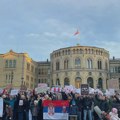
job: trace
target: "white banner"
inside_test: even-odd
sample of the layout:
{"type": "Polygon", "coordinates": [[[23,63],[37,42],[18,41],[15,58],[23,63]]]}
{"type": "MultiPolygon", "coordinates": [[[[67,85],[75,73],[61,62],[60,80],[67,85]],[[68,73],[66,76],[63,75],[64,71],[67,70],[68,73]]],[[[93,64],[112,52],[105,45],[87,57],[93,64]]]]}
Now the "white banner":
{"type": "Polygon", "coordinates": [[[39,82],[38,87],[47,87],[49,86],[45,83],[40,83],[39,82]]]}
{"type": "Polygon", "coordinates": [[[3,89],[0,88],[0,94],[4,93],[3,92],[3,89]]]}
{"type": "Polygon", "coordinates": [[[3,115],[3,98],[0,98],[0,117],[4,116],[3,115]]]}
{"type": "Polygon", "coordinates": [[[35,89],[35,90],[37,94],[40,93],[44,93],[50,89],[49,87],[39,87],[35,89]]]}
{"type": "Polygon", "coordinates": [[[10,96],[11,94],[13,96],[18,94],[19,90],[11,90],[10,96]]]}
{"type": "Polygon", "coordinates": [[[70,85],[71,86],[65,86],[64,91],[66,93],[71,93],[71,92],[75,93],[76,89],[74,86],[70,85]]]}

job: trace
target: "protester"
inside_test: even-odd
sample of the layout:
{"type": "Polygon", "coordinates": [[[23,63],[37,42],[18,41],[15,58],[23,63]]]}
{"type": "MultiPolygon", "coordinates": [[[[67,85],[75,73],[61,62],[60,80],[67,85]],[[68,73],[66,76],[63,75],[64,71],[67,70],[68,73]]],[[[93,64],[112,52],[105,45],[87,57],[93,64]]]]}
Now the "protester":
{"type": "Polygon", "coordinates": [[[76,120],[119,120],[120,118],[118,117],[120,102],[119,97],[118,95],[114,95],[107,97],[106,95],[96,92],[92,95],[80,95],[80,93],[70,92],[66,93],[68,92],[63,91],[56,93],[58,92],[53,93],[49,91],[35,94],[36,93],[30,94],[28,95],[26,91],[20,91],[19,93],[13,96],[12,96],[9,94],[4,94],[2,95],[3,101],[3,115],[2,120],[30,120],[29,115],[30,112],[32,115],[32,120],[43,120],[43,110],[44,108],[43,103],[45,100],[52,101],[62,100],[63,102],[65,100],[69,101],[69,108],[68,112],[66,108],[64,105],[62,109],[72,115],[76,115],[78,119],[76,120]],[[94,115],[93,112],[93,110],[94,106],[98,106],[102,112],[101,116],[103,117],[101,119],[94,111],[94,115]]]}
{"type": "Polygon", "coordinates": [[[32,109],[32,120],[37,120],[38,114],[38,101],[36,100],[34,100],[34,102],[32,106],[31,105],[32,109]]]}
{"type": "Polygon", "coordinates": [[[116,108],[112,108],[111,112],[109,113],[110,117],[110,120],[120,120],[120,118],[118,116],[118,110],[116,108]]]}
{"type": "Polygon", "coordinates": [[[88,120],[93,120],[92,107],[92,102],[93,102],[92,98],[89,97],[91,96],[84,96],[83,101],[83,110],[84,120],[87,120],[87,113],[88,115],[88,120]]]}

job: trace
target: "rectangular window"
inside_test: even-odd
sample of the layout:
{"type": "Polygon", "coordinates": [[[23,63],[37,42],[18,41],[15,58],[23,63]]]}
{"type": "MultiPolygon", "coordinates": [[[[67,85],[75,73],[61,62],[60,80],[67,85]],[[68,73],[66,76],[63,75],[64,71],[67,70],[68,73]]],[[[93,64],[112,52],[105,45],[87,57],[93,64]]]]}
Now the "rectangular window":
{"type": "Polygon", "coordinates": [[[30,69],[30,65],[31,64],[27,63],[27,68],[28,72],[30,69]]]}
{"type": "Polygon", "coordinates": [[[31,71],[33,74],[34,70],[34,66],[31,66],[31,71]]]}
{"type": "Polygon", "coordinates": [[[26,79],[28,82],[29,80],[29,76],[27,74],[26,79]]]}
{"type": "Polygon", "coordinates": [[[13,60],[13,68],[16,68],[16,60],[13,60]]]}
{"type": "Polygon", "coordinates": [[[5,63],[5,67],[8,68],[8,60],[6,60],[5,63]]]}
{"type": "Polygon", "coordinates": [[[12,68],[12,60],[9,60],[9,68],[12,68]]]}

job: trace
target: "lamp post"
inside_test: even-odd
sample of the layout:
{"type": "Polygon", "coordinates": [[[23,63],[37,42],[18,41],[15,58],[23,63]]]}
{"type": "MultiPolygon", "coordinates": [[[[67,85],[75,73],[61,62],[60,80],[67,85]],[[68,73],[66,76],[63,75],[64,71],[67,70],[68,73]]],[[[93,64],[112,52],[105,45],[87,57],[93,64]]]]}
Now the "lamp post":
{"type": "Polygon", "coordinates": [[[24,78],[22,76],[21,81],[21,89],[23,89],[23,82],[24,78]]]}

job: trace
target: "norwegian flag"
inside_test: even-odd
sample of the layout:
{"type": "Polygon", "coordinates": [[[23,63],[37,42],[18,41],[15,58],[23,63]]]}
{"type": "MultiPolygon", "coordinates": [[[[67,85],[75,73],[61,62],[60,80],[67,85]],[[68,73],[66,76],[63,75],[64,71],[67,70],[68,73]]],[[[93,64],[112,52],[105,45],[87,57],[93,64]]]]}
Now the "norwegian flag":
{"type": "Polygon", "coordinates": [[[73,34],[76,35],[80,34],[80,31],[78,30],[73,34]]]}

